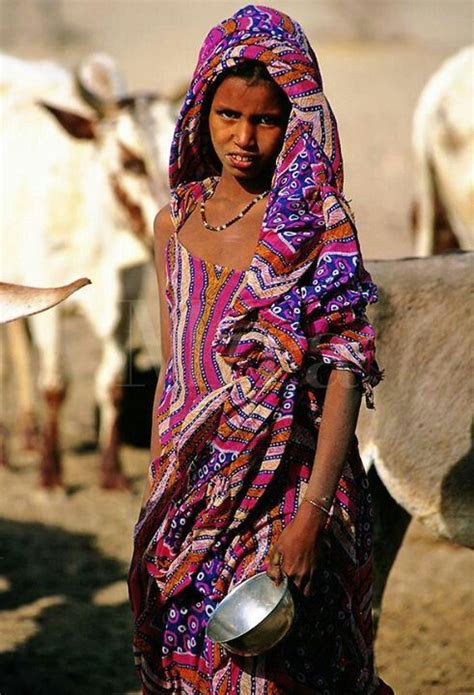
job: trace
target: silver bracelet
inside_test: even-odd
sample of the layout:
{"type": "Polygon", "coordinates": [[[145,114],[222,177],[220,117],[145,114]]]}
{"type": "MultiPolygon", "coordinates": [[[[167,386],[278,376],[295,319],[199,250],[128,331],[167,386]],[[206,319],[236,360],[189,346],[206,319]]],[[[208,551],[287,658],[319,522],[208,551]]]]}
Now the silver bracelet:
{"type": "Polygon", "coordinates": [[[315,499],[307,497],[303,497],[303,501],[305,501],[312,505],[314,507],[322,511],[328,516],[330,516],[330,509],[325,506],[317,499],[315,499]]]}

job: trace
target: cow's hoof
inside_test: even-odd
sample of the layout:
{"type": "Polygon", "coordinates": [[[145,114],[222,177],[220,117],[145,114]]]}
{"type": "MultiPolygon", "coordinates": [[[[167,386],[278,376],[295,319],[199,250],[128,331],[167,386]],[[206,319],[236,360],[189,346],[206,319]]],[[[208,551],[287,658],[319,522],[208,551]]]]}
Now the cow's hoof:
{"type": "Polygon", "coordinates": [[[9,467],[8,446],[7,442],[8,438],[8,430],[4,425],[0,424],[0,468],[5,466],[5,468],[9,467]]]}
{"type": "Polygon", "coordinates": [[[64,489],[63,479],[61,475],[56,473],[48,473],[44,474],[41,474],[40,479],[39,485],[41,489],[48,491],[56,490],[60,489],[64,489]]]}
{"type": "Polygon", "coordinates": [[[0,468],[8,468],[9,466],[8,450],[6,446],[1,443],[0,444],[0,468]]]}
{"type": "Polygon", "coordinates": [[[131,489],[131,485],[129,481],[123,473],[118,472],[103,474],[102,480],[101,487],[106,490],[117,490],[128,491],[131,489]]]}
{"type": "Polygon", "coordinates": [[[54,503],[62,504],[67,501],[67,494],[64,488],[60,487],[48,488],[43,487],[32,491],[32,499],[40,504],[47,505],[56,504],[54,503]]]}

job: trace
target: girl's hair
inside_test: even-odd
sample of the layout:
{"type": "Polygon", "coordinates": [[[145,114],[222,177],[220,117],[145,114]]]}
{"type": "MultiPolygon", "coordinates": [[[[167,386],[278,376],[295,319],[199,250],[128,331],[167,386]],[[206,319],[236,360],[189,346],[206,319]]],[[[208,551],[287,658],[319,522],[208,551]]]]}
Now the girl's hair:
{"type": "Polygon", "coordinates": [[[261,81],[273,81],[265,65],[259,61],[247,59],[240,62],[224,71],[219,77],[215,89],[222,80],[230,76],[239,77],[251,84],[261,81]]]}

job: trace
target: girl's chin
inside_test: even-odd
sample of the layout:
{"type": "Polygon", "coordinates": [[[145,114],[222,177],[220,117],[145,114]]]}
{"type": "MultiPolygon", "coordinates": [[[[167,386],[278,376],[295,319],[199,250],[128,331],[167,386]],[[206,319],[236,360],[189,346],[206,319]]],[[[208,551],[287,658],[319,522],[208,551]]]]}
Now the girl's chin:
{"type": "Polygon", "coordinates": [[[259,174],[259,169],[254,165],[240,166],[236,166],[231,163],[226,161],[222,167],[234,176],[239,176],[254,177],[259,174]]]}

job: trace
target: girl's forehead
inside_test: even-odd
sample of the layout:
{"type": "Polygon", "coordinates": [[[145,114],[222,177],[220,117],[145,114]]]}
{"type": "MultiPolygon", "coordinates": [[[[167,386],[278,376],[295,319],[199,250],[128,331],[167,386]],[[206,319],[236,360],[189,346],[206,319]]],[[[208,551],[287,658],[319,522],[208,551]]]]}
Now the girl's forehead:
{"type": "Polygon", "coordinates": [[[230,76],[225,78],[217,88],[214,95],[214,100],[223,101],[232,101],[242,103],[243,99],[246,103],[259,102],[263,104],[267,107],[277,108],[281,107],[283,96],[280,89],[275,82],[268,80],[250,80],[236,76],[230,76]]]}

